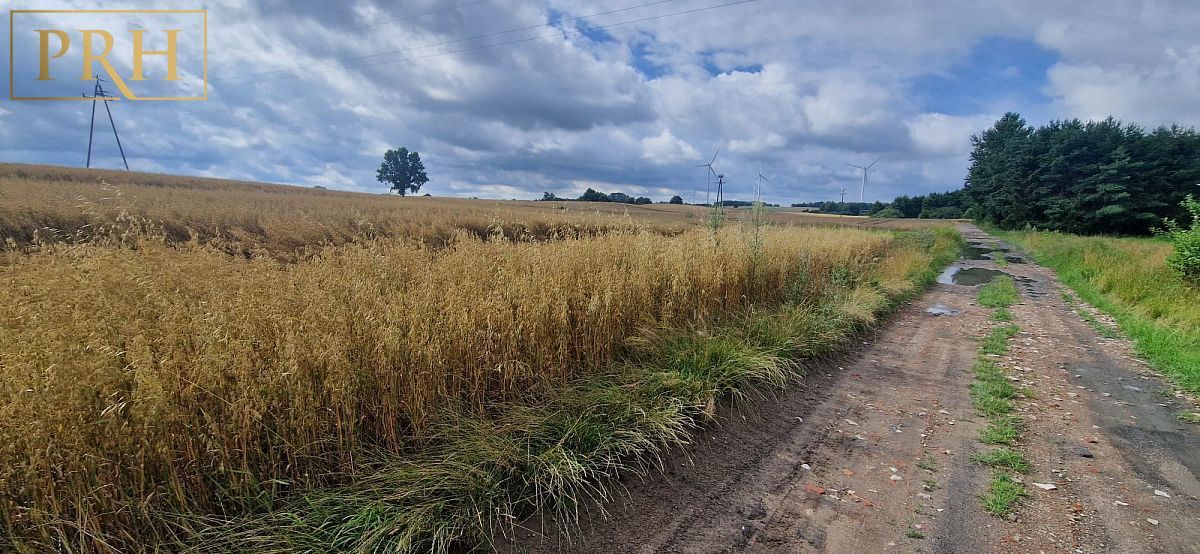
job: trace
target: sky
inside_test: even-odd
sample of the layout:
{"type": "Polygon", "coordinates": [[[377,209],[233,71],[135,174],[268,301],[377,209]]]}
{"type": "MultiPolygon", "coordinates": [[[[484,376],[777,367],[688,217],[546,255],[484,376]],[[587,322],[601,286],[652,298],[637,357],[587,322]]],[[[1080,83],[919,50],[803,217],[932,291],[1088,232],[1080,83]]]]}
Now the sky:
{"type": "MultiPolygon", "coordinates": [[[[420,152],[431,181],[419,192],[440,196],[531,199],[548,192],[575,197],[588,188],[665,200],[673,195],[704,202],[707,170],[695,167],[721,149],[714,167],[728,178],[726,198],[752,200],[756,174],[764,174],[763,199],[775,203],[801,202],[859,198],[862,174],[854,167],[879,158],[864,195],[867,201],[960,188],[969,162],[970,138],[1010,110],[1037,124],[1053,119],[1114,117],[1152,127],[1165,123],[1200,126],[1200,7],[1194,0],[1002,1],[600,0],[212,1],[139,2],[139,8],[208,10],[208,100],[110,103],[133,170],[264,181],[380,193],[388,189],[374,177],[385,150],[402,146],[420,152]]],[[[0,104],[0,161],[83,166],[86,155],[91,102],[2,100],[0,104]]],[[[98,122],[93,165],[118,169],[122,163],[104,118],[98,122]]],[[[91,0],[0,3],[0,9],[99,9],[125,6],[91,0]]],[[[70,76],[55,82],[72,96],[91,91],[91,84],[70,76]]],[[[27,27],[13,35],[15,47],[31,53],[38,37],[27,27]]],[[[118,71],[128,72],[131,57],[119,42],[112,56],[118,71]]],[[[15,61],[18,78],[36,69],[31,59],[15,61]]],[[[202,72],[187,72],[184,81],[195,86],[202,72]]]]}

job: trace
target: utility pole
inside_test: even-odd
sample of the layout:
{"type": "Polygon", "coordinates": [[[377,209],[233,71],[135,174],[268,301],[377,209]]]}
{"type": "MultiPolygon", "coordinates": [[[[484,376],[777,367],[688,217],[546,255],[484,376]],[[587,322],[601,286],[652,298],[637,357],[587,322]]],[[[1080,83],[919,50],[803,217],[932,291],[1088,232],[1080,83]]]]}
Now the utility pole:
{"type": "Polygon", "coordinates": [[[717,187],[714,206],[715,210],[723,212],[723,194],[724,174],[717,174],[717,187]]]}
{"type": "Polygon", "coordinates": [[[714,163],[720,151],[720,147],[718,147],[709,163],[696,165],[693,167],[703,167],[707,168],[706,179],[707,183],[706,190],[706,204],[709,204],[711,191],[711,177],[717,175],[713,166],[714,163]]]}
{"type": "Polygon", "coordinates": [[[117,99],[114,97],[109,97],[103,88],[101,83],[106,82],[97,75],[94,75],[95,82],[92,97],[83,93],[83,98],[90,98],[93,100],[89,130],[89,137],[86,167],[90,169],[90,164],[92,152],[94,132],[94,123],[97,100],[104,102],[104,106],[108,115],[113,132],[126,170],[129,170],[129,166],[121,144],[113,116],[109,107],[108,102],[117,99]]]}

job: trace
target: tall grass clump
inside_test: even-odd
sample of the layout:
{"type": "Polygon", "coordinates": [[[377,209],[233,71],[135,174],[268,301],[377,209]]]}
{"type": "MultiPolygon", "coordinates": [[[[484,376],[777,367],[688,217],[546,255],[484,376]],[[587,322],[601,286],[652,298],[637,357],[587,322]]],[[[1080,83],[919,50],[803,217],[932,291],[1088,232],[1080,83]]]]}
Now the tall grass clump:
{"type": "Polygon", "coordinates": [[[826,353],[916,288],[955,238],[941,231],[926,245],[884,232],[769,227],[760,230],[758,255],[748,255],[746,231],[730,226],[713,235],[699,228],[671,236],[627,229],[549,241],[499,241],[460,230],[436,248],[420,238],[379,238],[320,248],[304,258],[281,261],[272,256],[230,256],[226,248],[137,234],[0,252],[0,395],[0,548],[10,550],[122,551],[204,544],[202,549],[321,550],[441,550],[478,543],[532,510],[547,507],[570,514],[579,501],[607,496],[602,479],[627,468],[637,470],[711,414],[714,401],[782,384],[795,372],[794,357],[826,353]]]}
{"type": "Polygon", "coordinates": [[[1182,387],[1194,392],[1200,391],[1200,287],[1190,283],[1168,266],[1167,259],[1172,253],[1172,245],[1164,239],[1089,237],[1043,232],[1016,232],[1003,235],[1031,253],[1036,261],[1055,270],[1063,282],[1077,293],[1080,298],[1113,317],[1125,335],[1132,339],[1139,354],[1182,387]]]}

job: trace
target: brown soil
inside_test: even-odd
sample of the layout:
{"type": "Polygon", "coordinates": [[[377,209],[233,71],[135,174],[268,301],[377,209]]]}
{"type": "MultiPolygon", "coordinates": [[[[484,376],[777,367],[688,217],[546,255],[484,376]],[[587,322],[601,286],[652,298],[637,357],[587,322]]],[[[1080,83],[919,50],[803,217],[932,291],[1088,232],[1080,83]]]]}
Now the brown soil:
{"type": "MultiPolygon", "coordinates": [[[[1066,304],[1054,273],[1031,263],[1013,263],[1001,268],[989,260],[961,261],[962,266],[1000,269],[1018,278],[1023,300],[1011,310],[1021,330],[1000,362],[1033,396],[1017,403],[1026,425],[1020,448],[1034,467],[1024,479],[1029,494],[1010,519],[997,518],[984,511],[979,500],[991,473],[970,457],[989,448],[976,440],[986,422],[973,411],[968,391],[979,338],[991,328],[990,311],[975,302],[978,287],[938,284],[903,310],[854,354],[832,364],[812,369],[802,383],[785,394],[724,410],[719,424],[665,462],[662,473],[624,479],[626,494],[609,503],[583,508],[578,528],[534,517],[505,549],[520,551],[630,552],[820,551],[835,552],[1200,552],[1200,427],[1180,421],[1175,415],[1195,404],[1176,392],[1133,355],[1127,340],[1103,338],[1066,304]],[[925,310],[938,303],[961,312],[955,315],[929,315],[925,310]],[[1031,483],[1052,483],[1058,488],[1044,491],[1031,483]]],[[[993,238],[970,226],[962,229],[969,241],[997,244],[993,238]]]]}

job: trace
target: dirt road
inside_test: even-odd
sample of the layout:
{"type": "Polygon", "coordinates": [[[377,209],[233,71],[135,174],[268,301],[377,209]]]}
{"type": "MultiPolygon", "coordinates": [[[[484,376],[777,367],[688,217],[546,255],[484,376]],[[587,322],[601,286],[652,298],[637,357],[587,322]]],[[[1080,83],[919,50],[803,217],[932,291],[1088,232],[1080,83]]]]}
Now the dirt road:
{"type": "MultiPolygon", "coordinates": [[[[976,304],[977,287],[941,283],[917,299],[850,357],[813,370],[800,386],[779,397],[763,399],[722,414],[722,423],[668,461],[662,473],[624,482],[628,495],[582,513],[580,529],[569,539],[563,539],[555,522],[533,519],[517,539],[516,550],[596,552],[882,552],[1200,552],[1200,427],[1178,420],[1177,412],[1195,407],[1136,359],[1125,340],[1103,338],[1066,300],[1052,271],[1015,259],[1002,269],[989,259],[962,261],[963,268],[1000,269],[1018,279],[1022,301],[1011,309],[1021,330],[1011,341],[1012,349],[999,362],[1033,397],[1017,403],[1026,427],[1020,446],[1034,468],[1024,478],[1029,494],[1010,520],[986,514],[979,499],[992,472],[970,458],[987,448],[976,440],[986,422],[974,412],[969,395],[978,337],[988,333],[990,311],[976,304]],[[950,315],[932,315],[926,310],[936,305],[952,310],[950,315]],[[1034,483],[1054,483],[1054,491],[1028,485],[1034,483]]],[[[964,236],[988,250],[998,242],[972,226],[963,228],[964,236]]]]}

